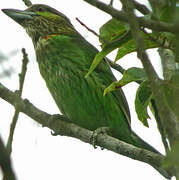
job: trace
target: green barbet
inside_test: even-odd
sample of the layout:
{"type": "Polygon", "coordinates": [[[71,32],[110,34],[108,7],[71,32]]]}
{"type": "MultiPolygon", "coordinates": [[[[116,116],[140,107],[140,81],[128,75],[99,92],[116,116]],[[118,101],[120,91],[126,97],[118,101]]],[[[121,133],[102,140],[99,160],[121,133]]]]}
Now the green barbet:
{"type": "MultiPolygon", "coordinates": [[[[61,112],[72,122],[80,126],[93,131],[102,127],[108,127],[110,130],[110,135],[135,146],[157,153],[160,153],[144,141],[131,130],[130,123],[130,114],[128,105],[122,89],[108,93],[105,97],[103,94],[104,89],[116,80],[108,64],[104,59],[90,75],[86,79],[85,76],[95,56],[98,52],[98,50],[83,38],[75,29],[67,17],[56,10],[46,5],[36,4],[23,11],[12,9],[3,9],[2,11],[22,26],[23,26],[32,40],[34,45],[37,60],[41,74],[49,90],[61,112]]],[[[153,167],[157,169],[160,173],[166,177],[170,177],[164,170],[154,164],[153,167]]]]}
{"type": "Polygon", "coordinates": [[[145,142],[132,131],[130,125],[130,115],[128,105],[122,89],[109,93],[105,96],[103,96],[103,92],[106,87],[116,80],[107,62],[104,59],[91,74],[91,75],[85,78],[91,63],[98,51],[97,49],[88,42],[76,31],[67,17],[56,10],[46,5],[36,4],[23,11],[12,9],[3,9],[3,12],[24,27],[30,37],[32,38],[41,75],[45,81],[48,88],[61,112],[75,124],[93,131],[101,127],[109,127],[112,136],[135,146],[149,150],[158,153],[155,149],[145,142]]]}

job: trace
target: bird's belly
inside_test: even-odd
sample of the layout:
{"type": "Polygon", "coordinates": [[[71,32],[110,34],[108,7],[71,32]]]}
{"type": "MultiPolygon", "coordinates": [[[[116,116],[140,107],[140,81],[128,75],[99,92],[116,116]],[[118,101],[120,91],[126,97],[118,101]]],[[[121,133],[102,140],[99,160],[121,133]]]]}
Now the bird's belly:
{"type": "Polygon", "coordinates": [[[72,122],[90,130],[94,130],[100,127],[105,126],[109,126],[108,121],[106,115],[106,101],[103,95],[103,90],[92,76],[85,80],[85,73],[75,72],[70,70],[63,72],[65,71],[61,69],[50,75],[46,81],[47,86],[61,112],[69,118],[72,122]]]}
{"type": "Polygon", "coordinates": [[[104,73],[100,74],[94,71],[88,78],[84,78],[88,70],[89,66],[85,63],[83,55],[75,54],[76,51],[72,51],[71,54],[65,53],[61,48],[60,51],[51,47],[53,46],[43,46],[35,51],[36,53],[39,66],[40,72],[45,81],[47,86],[57,105],[62,113],[69,118],[72,122],[90,130],[94,130],[100,127],[108,126],[122,133],[124,128],[128,129],[126,118],[120,108],[118,100],[110,93],[103,97],[103,92],[107,85],[108,85],[112,82],[103,78],[104,73]],[[43,51],[45,53],[40,53],[43,51]]]}

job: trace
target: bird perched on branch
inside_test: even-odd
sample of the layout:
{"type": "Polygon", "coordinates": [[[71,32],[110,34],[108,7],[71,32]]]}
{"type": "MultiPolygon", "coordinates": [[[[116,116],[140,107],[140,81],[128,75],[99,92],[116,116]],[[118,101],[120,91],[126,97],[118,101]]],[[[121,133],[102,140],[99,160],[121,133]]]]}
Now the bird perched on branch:
{"type": "Polygon", "coordinates": [[[106,87],[116,80],[112,73],[110,67],[104,59],[91,74],[91,75],[85,78],[91,63],[98,51],[98,50],[83,38],[75,29],[67,17],[56,10],[46,5],[36,4],[23,11],[12,9],[4,9],[2,11],[26,29],[28,34],[31,38],[33,42],[39,67],[40,72],[49,90],[61,112],[72,122],[80,126],[88,129],[94,131],[99,128],[104,127],[109,127],[110,133],[112,136],[135,146],[149,150],[157,153],[157,151],[139,137],[131,130],[130,123],[130,115],[128,105],[122,89],[109,93],[105,96],[103,96],[103,92],[106,87]]]}

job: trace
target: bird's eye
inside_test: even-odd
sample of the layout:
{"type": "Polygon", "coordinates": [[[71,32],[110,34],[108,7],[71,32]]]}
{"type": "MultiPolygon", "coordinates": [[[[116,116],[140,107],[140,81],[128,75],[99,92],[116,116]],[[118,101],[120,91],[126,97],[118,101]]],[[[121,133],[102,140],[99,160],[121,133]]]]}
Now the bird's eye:
{"type": "Polygon", "coordinates": [[[42,12],[43,10],[42,6],[41,8],[40,6],[38,9],[39,12],[42,12]]]}

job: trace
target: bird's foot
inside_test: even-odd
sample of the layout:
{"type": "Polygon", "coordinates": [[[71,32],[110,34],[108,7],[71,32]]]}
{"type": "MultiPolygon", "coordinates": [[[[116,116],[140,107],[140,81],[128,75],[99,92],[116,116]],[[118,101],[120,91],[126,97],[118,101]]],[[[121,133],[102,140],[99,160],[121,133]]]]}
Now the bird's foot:
{"type": "MultiPolygon", "coordinates": [[[[97,136],[100,134],[106,134],[104,135],[109,134],[110,134],[110,130],[109,127],[101,127],[99,128],[94,131],[93,132],[93,133],[90,138],[90,142],[96,150],[97,147],[96,144],[97,140],[97,136]]],[[[102,147],[101,149],[103,149],[102,147]]]]}

